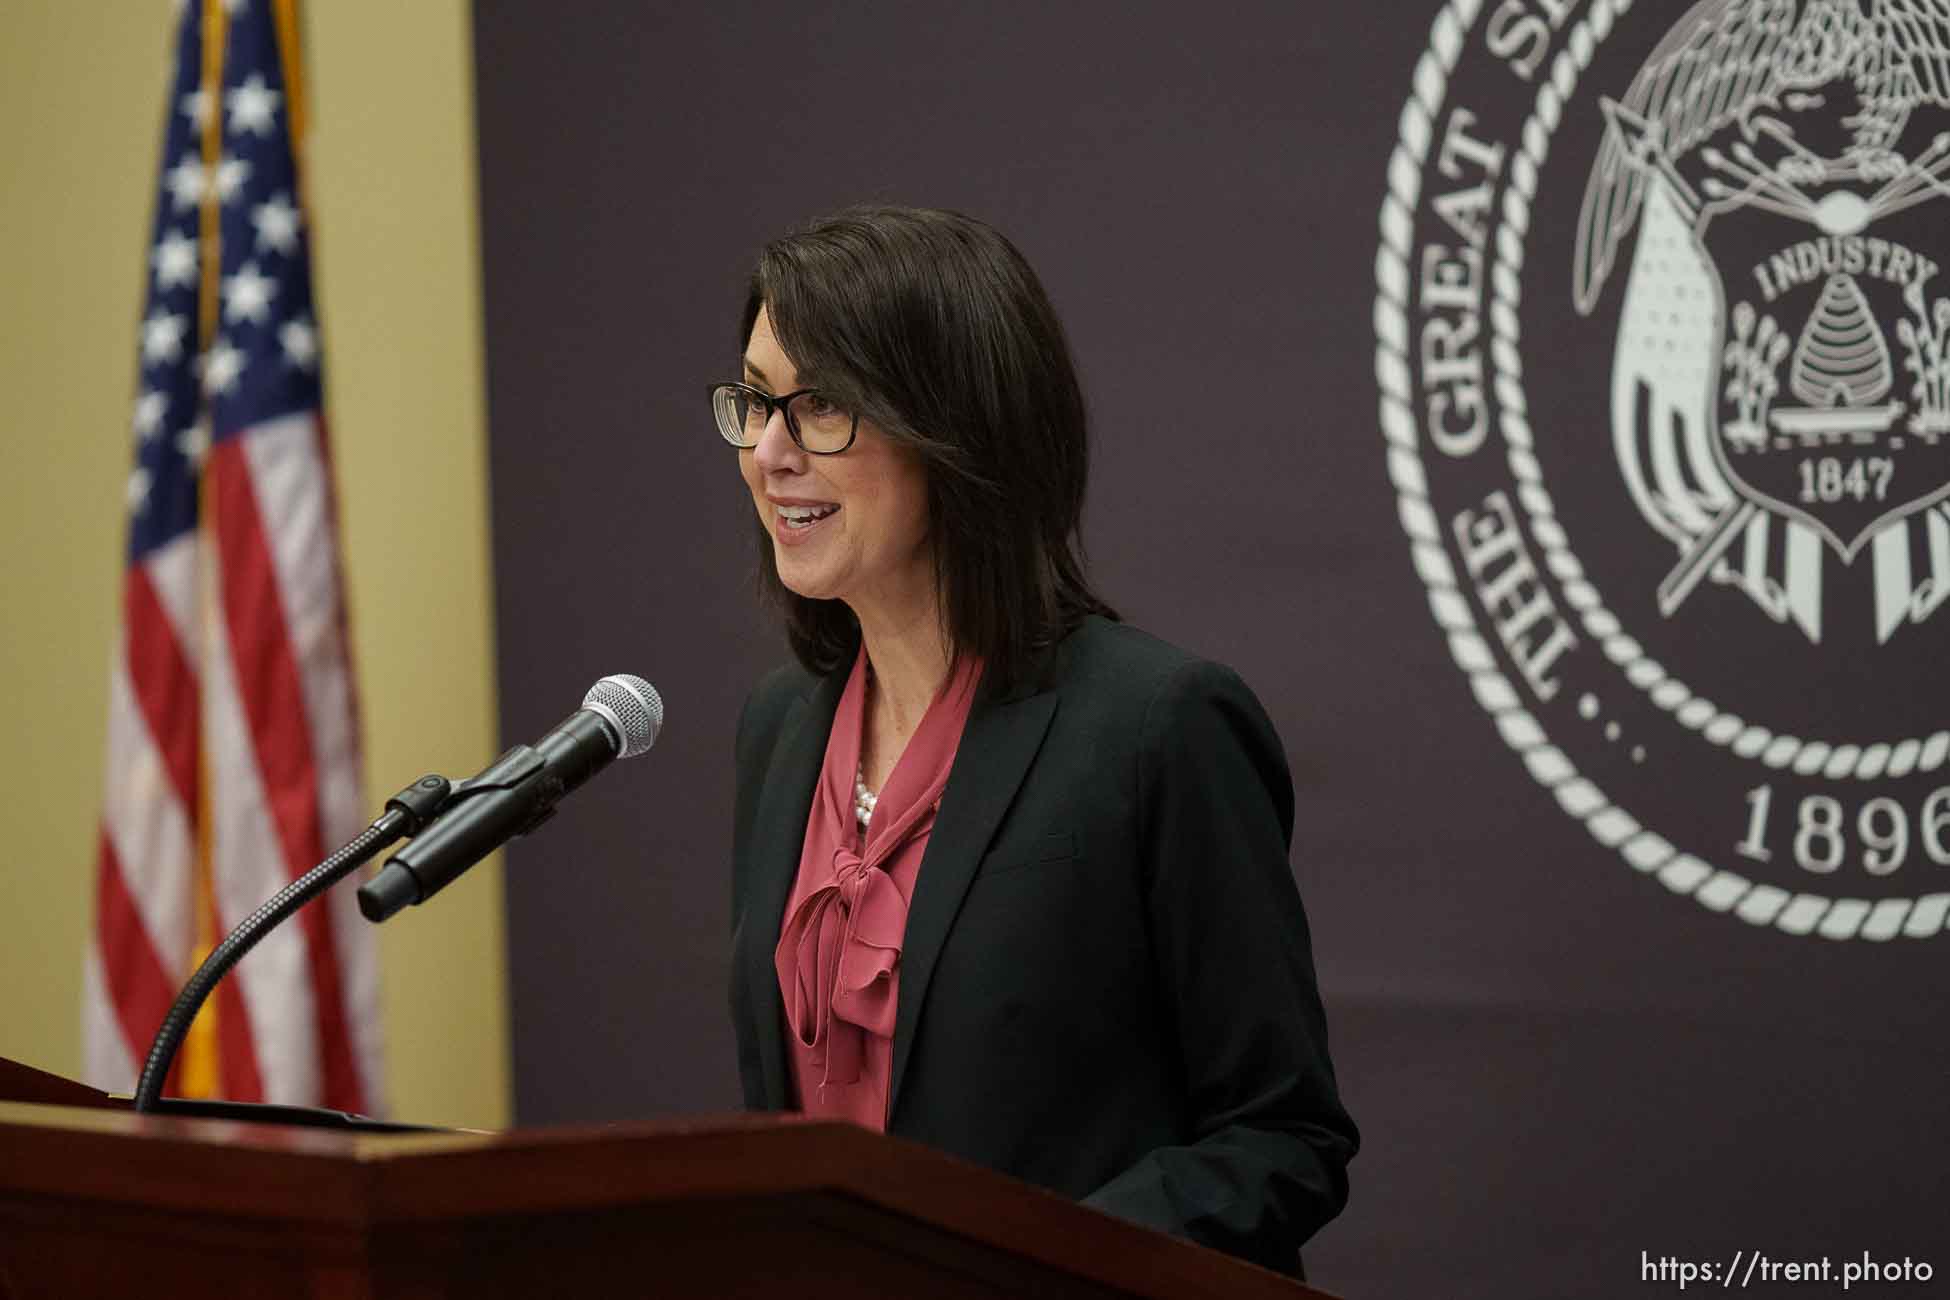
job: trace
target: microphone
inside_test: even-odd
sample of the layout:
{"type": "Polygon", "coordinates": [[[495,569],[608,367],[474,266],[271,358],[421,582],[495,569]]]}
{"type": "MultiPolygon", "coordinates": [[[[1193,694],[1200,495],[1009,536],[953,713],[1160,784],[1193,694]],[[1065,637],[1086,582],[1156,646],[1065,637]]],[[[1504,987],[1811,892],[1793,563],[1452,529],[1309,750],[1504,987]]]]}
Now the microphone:
{"type": "Polygon", "coordinates": [[[533,745],[516,745],[473,779],[457,784],[439,815],[357,891],[360,910],[370,922],[383,922],[407,905],[424,902],[494,849],[530,832],[553,815],[556,803],[614,760],[636,756],[650,749],[661,729],[665,709],[656,689],[640,677],[620,674],[602,678],[586,694],[581,708],[533,745]]]}

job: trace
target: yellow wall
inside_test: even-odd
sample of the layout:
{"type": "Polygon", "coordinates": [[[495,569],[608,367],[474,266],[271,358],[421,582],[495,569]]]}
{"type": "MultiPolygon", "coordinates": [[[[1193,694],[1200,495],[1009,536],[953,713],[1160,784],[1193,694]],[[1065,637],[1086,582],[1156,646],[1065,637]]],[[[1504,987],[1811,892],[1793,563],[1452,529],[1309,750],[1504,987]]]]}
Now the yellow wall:
{"type": "MultiPolygon", "coordinates": [[[[18,0],[0,7],[0,483],[0,683],[7,699],[0,777],[0,1054],[70,1075],[80,1073],[79,995],[82,946],[90,915],[108,660],[115,629],[137,324],[156,181],[173,7],[166,3],[90,5],[61,0],[18,0]]],[[[405,4],[336,0],[308,9],[314,255],[366,744],[368,795],[380,798],[426,770],[465,776],[496,751],[470,36],[465,0],[405,4]]],[[[388,1081],[395,1115],[436,1123],[498,1127],[510,1117],[506,980],[498,861],[381,929],[388,1081]]]]}

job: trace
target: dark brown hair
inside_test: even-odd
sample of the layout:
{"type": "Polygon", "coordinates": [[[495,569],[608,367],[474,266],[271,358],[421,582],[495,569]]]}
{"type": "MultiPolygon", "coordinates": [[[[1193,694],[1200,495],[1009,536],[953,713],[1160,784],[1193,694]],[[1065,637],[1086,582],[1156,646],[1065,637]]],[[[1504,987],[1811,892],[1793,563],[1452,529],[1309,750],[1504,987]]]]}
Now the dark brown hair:
{"type": "MultiPolygon", "coordinates": [[[[740,323],[741,351],[761,307],[804,384],[816,385],[920,457],[927,476],[930,536],[945,633],[955,656],[979,655],[990,686],[1005,690],[1017,683],[1036,654],[1066,636],[1088,613],[1118,617],[1088,584],[1079,531],[1088,470],[1086,409],[1063,329],[1036,275],[1015,247],[995,229],[957,212],[863,205],[844,210],[766,245],[754,269],[740,323]]],[[[859,645],[859,623],[842,601],[803,598],[782,585],[767,529],[758,524],[761,590],[781,607],[791,648],[807,669],[824,674],[851,660],[859,645]]]]}

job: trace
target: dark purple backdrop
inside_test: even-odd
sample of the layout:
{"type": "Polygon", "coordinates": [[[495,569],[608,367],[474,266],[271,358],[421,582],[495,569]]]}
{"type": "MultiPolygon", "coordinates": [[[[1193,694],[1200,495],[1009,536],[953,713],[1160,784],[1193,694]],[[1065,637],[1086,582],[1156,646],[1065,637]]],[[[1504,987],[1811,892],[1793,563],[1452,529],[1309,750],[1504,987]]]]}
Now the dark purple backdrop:
{"type": "MultiPolygon", "coordinates": [[[[707,5],[476,6],[501,707],[510,740],[537,735],[603,672],[641,672],[665,693],[670,720],[654,752],[594,785],[512,861],[508,879],[517,1115],[525,1125],[725,1110],[738,1104],[724,983],[732,728],[745,690],[785,649],[752,598],[748,498],[706,411],[705,385],[734,374],[742,277],[763,240],[825,210],[865,198],[962,208],[1006,230],[1043,274],[1079,355],[1097,439],[1087,537],[1102,590],[1133,622],[1240,669],[1286,738],[1301,802],[1294,850],[1346,1099],[1365,1132],[1349,1210],[1307,1250],[1314,1281],[1352,1296],[1612,1296],[1642,1292],[1641,1256],[1906,1254],[1945,1267],[1942,938],[1831,942],[1719,916],[1621,864],[1524,772],[1458,672],[1410,559],[1376,419],[1375,260],[1389,157],[1437,4],[768,5],[728,0],[707,5]]],[[[1682,8],[1645,4],[1611,44],[1613,95],[1682,8]]],[[[1590,405],[1602,415],[1604,362],[1546,335],[1526,343],[1529,370],[1573,377],[1595,364],[1590,405]]],[[[1678,755],[1635,776],[1683,799],[1687,769],[1678,755]]],[[[1925,732],[1945,711],[1926,686],[1912,705],[1925,732]]],[[[1725,841],[1692,847],[1724,857],[1741,824],[1715,805],[1725,841]]],[[[1941,653],[1943,630],[1924,627],[1905,654],[1941,653]]],[[[1645,550],[1642,526],[1619,523],[1616,545],[1645,550]]]]}

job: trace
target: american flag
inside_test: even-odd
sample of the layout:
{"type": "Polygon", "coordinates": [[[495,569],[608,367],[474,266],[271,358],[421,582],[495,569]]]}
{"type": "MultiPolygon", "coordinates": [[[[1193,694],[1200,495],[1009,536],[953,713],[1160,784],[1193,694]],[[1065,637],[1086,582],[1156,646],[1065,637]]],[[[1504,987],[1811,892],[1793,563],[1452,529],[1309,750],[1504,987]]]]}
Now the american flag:
{"type": "MultiPolygon", "coordinates": [[[[130,1090],[174,992],[218,937],[365,825],[356,707],[345,621],[298,153],[304,130],[296,0],[199,0],[181,10],[139,349],[121,635],[113,656],[96,919],[85,962],[84,1036],[87,1076],[103,1088],[130,1090]]],[[[267,938],[223,983],[194,1028],[167,1091],[378,1112],[380,1105],[376,972],[370,930],[359,920],[349,880],[267,938]]]]}

